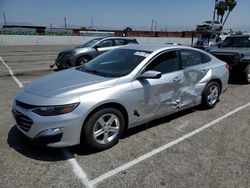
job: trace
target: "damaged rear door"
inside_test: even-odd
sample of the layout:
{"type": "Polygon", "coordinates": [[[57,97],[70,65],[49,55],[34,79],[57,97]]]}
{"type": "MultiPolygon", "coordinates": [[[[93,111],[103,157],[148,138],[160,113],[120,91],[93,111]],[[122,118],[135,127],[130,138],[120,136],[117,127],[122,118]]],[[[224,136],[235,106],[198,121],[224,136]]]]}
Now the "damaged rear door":
{"type": "Polygon", "coordinates": [[[183,88],[180,90],[181,100],[180,108],[185,108],[197,105],[201,102],[202,94],[203,90],[210,79],[211,73],[211,68],[209,62],[211,58],[204,54],[200,52],[195,50],[185,49],[180,49],[180,54],[182,65],[182,67],[184,78],[183,88]]]}

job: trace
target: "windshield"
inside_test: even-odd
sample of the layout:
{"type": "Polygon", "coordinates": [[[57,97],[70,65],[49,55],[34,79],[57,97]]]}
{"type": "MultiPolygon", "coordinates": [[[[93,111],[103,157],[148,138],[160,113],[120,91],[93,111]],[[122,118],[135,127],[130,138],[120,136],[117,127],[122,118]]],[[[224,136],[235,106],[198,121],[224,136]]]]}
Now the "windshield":
{"type": "Polygon", "coordinates": [[[97,39],[93,39],[81,45],[77,46],[77,48],[90,47],[99,41],[103,39],[104,38],[95,38],[97,39]]]}
{"type": "Polygon", "coordinates": [[[227,37],[224,41],[222,45],[224,47],[250,47],[250,37],[248,36],[246,37],[227,37]]]}
{"type": "Polygon", "coordinates": [[[107,77],[117,77],[124,76],[128,74],[141,62],[152,52],[139,50],[123,49],[114,49],[88,62],[88,63],[81,67],[77,68],[77,70],[78,70],[107,77]]]}

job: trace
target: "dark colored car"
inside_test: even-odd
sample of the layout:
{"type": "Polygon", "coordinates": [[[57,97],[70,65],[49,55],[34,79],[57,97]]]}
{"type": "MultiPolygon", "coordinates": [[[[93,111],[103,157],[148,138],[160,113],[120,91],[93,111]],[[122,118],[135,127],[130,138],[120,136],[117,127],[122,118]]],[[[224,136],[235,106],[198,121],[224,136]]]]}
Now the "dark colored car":
{"type": "Polygon", "coordinates": [[[131,38],[117,37],[107,37],[105,38],[96,38],[89,41],[84,44],[77,46],[74,48],[65,50],[59,53],[56,59],[54,64],[49,67],[53,68],[55,65],[60,69],[65,69],[76,66],[79,66],[85,63],[99,55],[105,52],[120,46],[131,44],[137,44],[139,43],[135,39],[131,38]]]}
{"type": "Polygon", "coordinates": [[[231,72],[230,70],[230,75],[234,78],[241,79],[246,83],[250,84],[250,35],[235,35],[233,36],[229,36],[225,39],[223,43],[217,47],[214,48],[210,48],[209,51],[211,54],[224,61],[229,65],[231,72]]]}
{"type": "Polygon", "coordinates": [[[198,25],[197,26],[196,30],[199,31],[209,30],[216,31],[221,31],[223,27],[222,28],[222,24],[218,21],[203,21],[205,22],[201,22],[203,23],[198,25]]]}

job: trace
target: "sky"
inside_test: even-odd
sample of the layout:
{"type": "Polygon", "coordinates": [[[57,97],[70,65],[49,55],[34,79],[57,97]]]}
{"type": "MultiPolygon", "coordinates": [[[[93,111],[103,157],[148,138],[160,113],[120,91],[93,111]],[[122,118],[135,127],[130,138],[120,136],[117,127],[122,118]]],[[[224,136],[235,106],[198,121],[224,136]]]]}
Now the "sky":
{"type": "MultiPolygon", "coordinates": [[[[150,30],[152,21],[155,20],[157,29],[169,30],[180,27],[183,30],[192,28],[195,29],[196,24],[200,23],[205,20],[211,20],[213,15],[214,0],[133,0],[52,0],[0,0],[0,23],[4,23],[3,12],[5,12],[7,23],[26,23],[36,25],[40,25],[49,27],[51,23],[53,27],[64,26],[64,17],[66,17],[67,25],[81,26],[88,27],[91,25],[91,18],[93,18],[93,24],[94,28],[103,27],[114,29],[122,29],[129,26],[135,29],[139,29],[141,28],[150,30]]],[[[227,28],[234,28],[244,26],[250,26],[250,22],[248,20],[250,17],[250,0],[237,0],[237,5],[229,17],[227,24],[224,26],[227,28]]]]}

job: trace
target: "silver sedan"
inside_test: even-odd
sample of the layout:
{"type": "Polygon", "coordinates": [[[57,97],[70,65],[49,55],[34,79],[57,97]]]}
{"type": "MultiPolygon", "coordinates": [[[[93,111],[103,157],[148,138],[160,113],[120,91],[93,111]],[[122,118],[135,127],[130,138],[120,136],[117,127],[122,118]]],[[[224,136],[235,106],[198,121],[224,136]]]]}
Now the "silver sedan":
{"type": "Polygon", "coordinates": [[[54,73],[38,79],[27,85],[18,93],[13,102],[13,115],[16,121],[18,130],[26,137],[34,142],[51,147],[61,147],[74,145],[82,143],[91,149],[99,150],[108,148],[117,143],[124,130],[164,116],[178,112],[182,110],[196,106],[201,105],[205,108],[213,108],[219,100],[219,96],[227,87],[229,73],[226,63],[203,51],[187,47],[174,45],[154,46],[131,45],[112,50],[92,60],[83,66],[54,73]]]}

